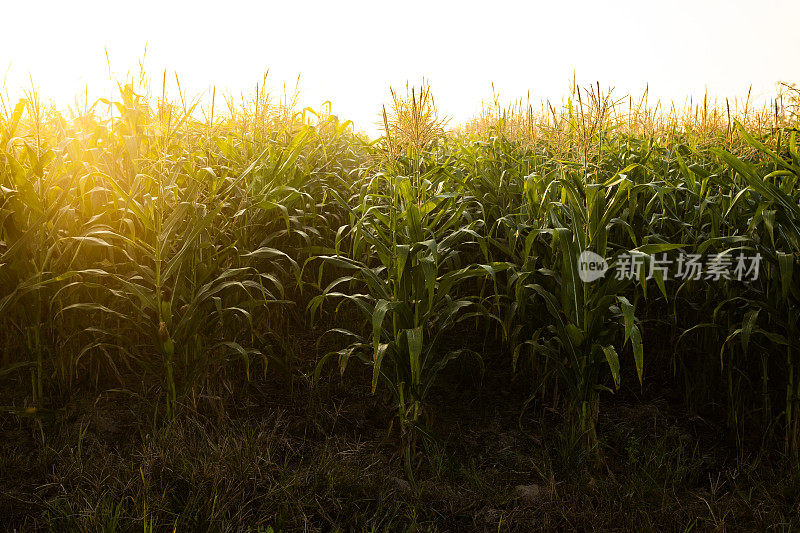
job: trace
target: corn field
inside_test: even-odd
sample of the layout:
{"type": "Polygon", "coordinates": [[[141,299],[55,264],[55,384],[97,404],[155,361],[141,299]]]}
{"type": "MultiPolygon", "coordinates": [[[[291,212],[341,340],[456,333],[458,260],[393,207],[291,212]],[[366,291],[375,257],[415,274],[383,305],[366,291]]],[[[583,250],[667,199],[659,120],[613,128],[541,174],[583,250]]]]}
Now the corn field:
{"type": "Polygon", "coordinates": [[[745,102],[692,103],[685,109],[660,109],[642,99],[617,99],[597,86],[577,87],[563,104],[489,106],[471,123],[452,129],[439,115],[427,85],[395,93],[381,115],[383,136],[372,141],[332,113],[277,104],[261,88],[243,105],[214,102],[206,109],[120,83],[117,95],[66,113],[40,102],[35,94],[0,107],[0,380],[15,393],[2,413],[37,420],[69,404],[75,391],[123,391],[150,406],[154,425],[185,416],[233,382],[245,392],[272,372],[298,378],[310,362],[309,387],[364,364],[370,392],[390,397],[395,415],[391,434],[410,484],[416,483],[423,441],[436,438],[435,392],[448,368],[465,368],[485,376],[504,364],[528,384],[531,396],[517,407],[528,418],[553,409],[575,443],[602,462],[602,433],[596,422],[606,403],[622,386],[640,391],[653,364],[670,370],[658,378],[670,380],[686,406],[713,405],[741,453],[777,454],[800,466],[800,150],[798,146],[798,93],[792,87],[766,107],[756,109],[745,102]],[[735,262],[737,257],[760,257],[757,277],[695,276],[680,279],[655,267],[683,255],[735,262]],[[590,282],[581,280],[579,256],[591,250],[612,266],[605,276],[590,282]],[[316,350],[296,351],[293,338],[315,334],[316,350]],[[631,276],[614,276],[614,267],[635,259],[631,276]],[[485,353],[485,342],[497,347],[498,356],[485,353]]]}

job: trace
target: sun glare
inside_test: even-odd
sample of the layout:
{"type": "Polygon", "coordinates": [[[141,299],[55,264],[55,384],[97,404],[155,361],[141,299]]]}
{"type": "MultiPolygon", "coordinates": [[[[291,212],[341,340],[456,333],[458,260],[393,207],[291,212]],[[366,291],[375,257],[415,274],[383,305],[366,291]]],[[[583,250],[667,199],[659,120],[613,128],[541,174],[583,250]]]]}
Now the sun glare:
{"type": "MultiPolygon", "coordinates": [[[[490,5],[480,2],[407,2],[400,5],[371,2],[262,2],[190,3],[143,0],[134,6],[100,2],[53,2],[38,10],[36,35],[24,24],[9,24],[0,35],[0,75],[12,100],[34,83],[43,98],[64,106],[78,99],[104,97],[116,90],[112,79],[123,80],[138,73],[140,60],[157,89],[166,70],[172,95],[176,91],[175,72],[186,95],[207,95],[213,85],[219,94],[249,93],[269,70],[268,87],[276,96],[293,90],[299,75],[300,105],[315,108],[330,100],[336,113],[372,133],[379,127],[381,105],[390,100],[389,88],[428,79],[441,112],[460,124],[478,113],[482,103],[494,100],[492,86],[506,103],[522,98],[562,100],[575,74],[580,85],[599,81],[602,87],[615,87],[615,96],[641,96],[647,87],[651,98],[683,104],[688,97],[744,98],[752,88],[751,98],[774,96],[776,82],[800,80],[800,35],[795,28],[800,17],[800,2],[773,1],[756,4],[744,1],[612,2],[501,2],[490,5]]],[[[28,19],[27,8],[18,1],[3,7],[5,21],[28,19]]]]}

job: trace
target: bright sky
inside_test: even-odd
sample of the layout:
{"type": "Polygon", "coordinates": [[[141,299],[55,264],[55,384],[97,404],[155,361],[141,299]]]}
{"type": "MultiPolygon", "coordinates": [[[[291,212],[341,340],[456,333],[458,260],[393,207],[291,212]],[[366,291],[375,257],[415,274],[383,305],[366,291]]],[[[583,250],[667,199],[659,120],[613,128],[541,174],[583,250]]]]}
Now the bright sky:
{"type": "Polygon", "coordinates": [[[183,88],[196,95],[215,83],[217,92],[251,90],[269,68],[268,88],[281,93],[284,81],[292,88],[299,73],[302,105],[316,107],[330,99],[338,116],[354,120],[361,129],[373,131],[381,104],[389,99],[389,86],[404,87],[406,80],[418,83],[424,75],[430,81],[439,109],[458,122],[471,117],[492,95],[492,82],[504,99],[551,97],[559,101],[566,92],[574,71],[582,86],[599,81],[602,87],[615,86],[615,95],[640,94],[649,81],[651,96],[682,101],[687,94],[744,97],[752,83],[754,95],[772,95],[778,80],[800,82],[800,1],[694,0],[625,1],[477,2],[412,1],[244,2],[237,0],[190,2],[140,0],[123,2],[73,0],[68,2],[7,2],[0,9],[4,23],[0,38],[0,79],[14,98],[30,84],[30,74],[42,97],[66,106],[88,86],[90,98],[107,95],[110,87],[104,47],[108,49],[113,73],[124,80],[127,71],[135,72],[147,44],[145,66],[160,91],[161,70],[178,71],[183,88]]]}

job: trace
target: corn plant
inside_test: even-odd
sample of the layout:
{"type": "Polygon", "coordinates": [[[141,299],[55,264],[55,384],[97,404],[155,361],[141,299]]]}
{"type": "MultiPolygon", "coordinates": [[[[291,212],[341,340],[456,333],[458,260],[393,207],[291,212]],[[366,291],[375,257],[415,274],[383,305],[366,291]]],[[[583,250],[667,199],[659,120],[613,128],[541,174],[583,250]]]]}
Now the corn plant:
{"type": "MultiPolygon", "coordinates": [[[[752,241],[751,248],[764,260],[760,272],[759,293],[744,296],[746,309],[740,327],[733,329],[724,342],[729,343],[735,338],[740,338],[742,347],[746,354],[751,339],[755,336],[765,337],[770,345],[782,348],[784,360],[780,362],[786,377],[783,417],[785,450],[796,463],[800,457],[800,380],[797,342],[800,331],[797,314],[800,299],[795,272],[800,252],[800,198],[798,194],[798,181],[800,177],[800,156],[797,148],[796,131],[790,131],[785,154],[781,154],[780,139],[776,150],[772,150],[737,124],[740,134],[765,157],[762,163],[755,165],[719,149],[713,151],[744,181],[727,213],[733,213],[745,203],[749,204],[746,212],[753,213],[748,225],[752,241]]],[[[765,363],[762,368],[762,377],[766,387],[770,365],[765,363]]]]}
{"type": "MultiPolygon", "coordinates": [[[[351,210],[350,227],[341,227],[337,234],[350,243],[349,254],[320,255],[319,280],[326,265],[334,265],[348,274],[331,281],[309,305],[312,316],[325,300],[335,298],[355,304],[369,326],[367,334],[340,328],[330,330],[354,340],[345,349],[326,354],[317,366],[317,377],[326,360],[337,355],[342,372],[352,356],[372,366],[372,392],[384,381],[395,399],[403,433],[405,462],[408,474],[412,481],[411,456],[417,430],[426,431],[420,421],[425,418],[427,398],[437,376],[448,363],[465,354],[471,354],[480,361],[480,353],[466,347],[448,350],[441,346],[442,336],[458,322],[474,315],[492,316],[479,296],[459,295],[459,287],[469,279],[493,277],[508,266],[500,263],[462,266],[462,257],[467,246],[481,248],[481,221],[472,219],[462,193],[449,178],[449,160],[439,161],[427,151],[432,141],[420,141],[420,107],[412,95],[408,133],[412,138],[405,146],[405,153],[399,154],[389,147],[387,171],[369,177],[351,210]]],[[[387,138],[393,135],[387,123],[387,138]]]]}

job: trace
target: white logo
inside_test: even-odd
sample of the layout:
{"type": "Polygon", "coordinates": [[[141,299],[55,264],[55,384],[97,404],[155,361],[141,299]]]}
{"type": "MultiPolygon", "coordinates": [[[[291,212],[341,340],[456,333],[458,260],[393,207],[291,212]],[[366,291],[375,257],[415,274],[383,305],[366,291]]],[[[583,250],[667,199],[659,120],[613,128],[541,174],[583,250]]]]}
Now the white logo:
{"type": "Polygon", "coordinates": [[[578,259],[578,270],[580,279],[585,282],[589,282],[594,281],[602,277],[608,269],[608,264],[604,258],[596,253],[585,249],[580,255],[578,259]]]}

